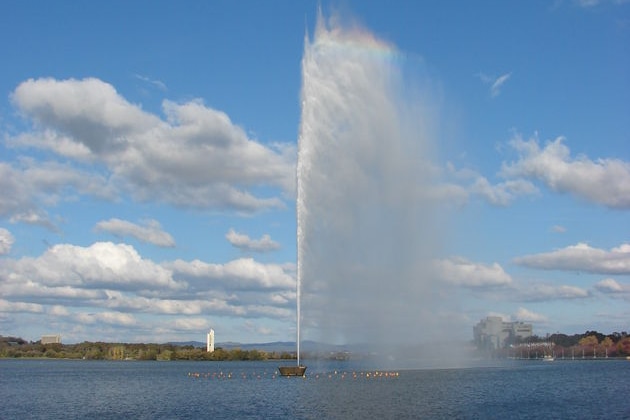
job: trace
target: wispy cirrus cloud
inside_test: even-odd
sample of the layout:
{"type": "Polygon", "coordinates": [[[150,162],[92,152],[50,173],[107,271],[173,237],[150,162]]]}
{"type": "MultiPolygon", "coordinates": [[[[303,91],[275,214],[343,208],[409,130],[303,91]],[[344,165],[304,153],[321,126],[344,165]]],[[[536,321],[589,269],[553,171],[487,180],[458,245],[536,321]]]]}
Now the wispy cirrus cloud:
{"type": "Polygon", "coordinates": [[[496,97],[500,95],[502,88],[510,78],[512,74],[511,72],[500,75],[497,77],[493,76],[489,76],[483,73],[478,73],[477,75],[482,82],[486,84],[490,85],[490,93],[492,97],[496,97]]]}
{"type": "Polygon", "coordinates": [[[575,3],[579,6],[585,8],[591,8],[604,4],[620,5],[626,3],[630,0],[574,0],[575,3]]]}
{"type": "Polygon", "coordinates": [[[147,76],[142,75],[138,74],[134,74],[135,78],[151,85],[158,88],[159,90],[163,91],[167,91],[168,89],[165,83],[159,80],[153,79],[147,76]]]}

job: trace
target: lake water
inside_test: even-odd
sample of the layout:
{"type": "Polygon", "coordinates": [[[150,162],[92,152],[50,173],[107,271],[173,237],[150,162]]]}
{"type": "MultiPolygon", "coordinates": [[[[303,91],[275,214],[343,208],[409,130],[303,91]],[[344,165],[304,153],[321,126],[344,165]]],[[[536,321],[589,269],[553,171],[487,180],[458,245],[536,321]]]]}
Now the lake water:
{"type": "Polygon", "coordinates": [[[630,360],[612,360],[500,361],[491,366],[452,369],[380,370],[350,362],[310,362],[306,378],[287,378],[276,376],[277,362],[138,362],[0,359],[0,419],[38,418],[43,419],[94,418],[135,419],[215,418],[226,419],[345,419],[384,418],[388,419],[421,418],[502,419],[509,418],[532,419],[630,418],[630,360]]]}

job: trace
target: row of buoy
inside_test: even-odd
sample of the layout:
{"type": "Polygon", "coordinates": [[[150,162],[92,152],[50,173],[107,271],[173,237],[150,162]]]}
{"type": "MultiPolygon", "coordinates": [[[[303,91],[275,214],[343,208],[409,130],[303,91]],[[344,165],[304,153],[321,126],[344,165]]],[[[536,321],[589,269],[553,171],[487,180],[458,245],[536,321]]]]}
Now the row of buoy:
{"type": "MultiPolygon", "coordinates": [[[[243,372],[239,373],[225,372],[207,372],[203,373],[199,372],[189,372],[187,376],[192,378],[215,379],[231,379],[235,378],[248,379],[261,379],[264,377],[269,377],[268,372],[258,373],[245,373],[243,372]]],[[[274,378],[277,374],[272,374],[271,377],[274,378]]]]}
{"type": "MultiPolygon", "coordinates": [[[[355,371],[349,372],[336,370],[331,372],[315,373],[308,377],[315,379],[339,379],[343,380],[347,378],[356,380],[359,379],[393,379],[399,377],[399,372],[393,371],[355,371]]],[[[220,371],[218,372],[188,372],[188,377],[196,379],[215,379],[219,380],[232,379],[258,379],[269,378],[274,379],[281,376],[275,373],[263,372],[243,372],[237,373],[220,371]]],[[[307,376],[302,377],[307,379],[307,376]]]]}

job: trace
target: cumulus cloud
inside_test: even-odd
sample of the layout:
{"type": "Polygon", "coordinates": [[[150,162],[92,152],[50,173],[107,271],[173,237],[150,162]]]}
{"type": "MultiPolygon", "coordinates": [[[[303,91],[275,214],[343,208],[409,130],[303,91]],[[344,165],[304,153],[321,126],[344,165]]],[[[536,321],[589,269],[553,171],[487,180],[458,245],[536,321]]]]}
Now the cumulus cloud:
{"type": "Polygon", "coordinates": [[[0,228],[0,255],[8,254],[9,253],[14,242],[14,238],[12,234],[6,229],[2,228],[0,228]]]}
{"type": "Polygon", "coordinates": [[[521,307],[513,314],[512,319],[521,321],[537,323],[542,323],[547,322],[548,318],[545,316],[522,307],[521,307]]]}
{"type": "MultiPolygon", "coordinates": [[[[231,261],[224,264],[213,264],[197,260],[190,262],[180,260],[158,264],[148,259],[142,258],[131,245],[98,242],[86,247],[64,244],[52,246],[39,257],[3,258],[0,265],[0,314],[19,313],[44,314],[62,323],[72,323],[73,330],[84,325],[102,325],[112,327],[132,327],[136,331],[156,328],[146,322],[145,314],[173,317],[163,320],[170,334],[175,334],[208,329],[207,317],[237,317],[245,319],[268,319],[286,322],[294,318],[295,292],[294,264],[262,264],[250,258],[231,261]]],[[[83,339],[90,335],[87,331],[78,335],[83,339]]]]}
{"type": "Polygon", "coordinates": [[[124,244],[116,244],[109,242],[99,242],[87,247],[63,244],[53,246],[46,250],[44,254],[37,258],[24,257],[7,266],[2,267],[8,276],[17,281],[25,283],[30,281],[49,286],[70,286],[84,288],[94,288],[111,287],[116,289],[131,290],[158,288],[177,290],[184,288],[185,284],[174,280],[170,271],[148,260],[142,258],[132,246],[124,244]]]}
{"type": "Polygon", "coordinates": [[[446,195],[451,201],[455,200],[461,202],[466,201],[471,195],[480,197],[492,205],[503,207],[510,205],[519,196],[536,194],[538,190],[531,182],[524,179],[511,179],[493,184],[485,177],[473,170],[465,168],[461,169],[456,168],[452,162],[447,162],[445,175],[447,179],[452,179],[454,183],[446,184],[451,186],[448,190],[450,194],[446,195]]]}
{"type": "Polygon", "coordinates": [[[505,272],[501,266],[496,262],[490,265],[472,262],[460,257],[454,257],[446,259],[438,260],[434,262],[435,267],[440,278],[449,283],[465,287],[474,288],[500,287],[509,285],[513,282],[511,276],[505,272]]]}
{"type": "Polygon", "coordinates": [[[547,253],[536,254],[515,258],[514,263],[524,266],[538,269],[553,270],[581,271],[599,274],[618,274],[625,275],[630,274],[630,244],[623,244],[608,251],[602,249],[594,248],[585,243],[579,243],[574,245],[547,253]]]}
{"type": "Polygon", "coordinates": [[[520,154],[518,160],[502,164],[501,174],[507,178],[514,177],[531,178],[542,182],[554,191],[572,194],[582,199],[612,208],[621,209],[630,209],[630,163],[619,159],[607,158],[598,159],[594,161],[585,156],[572,157],[569,149],[564,143],[564,137],[559,137],[541,148],[536,137],[525,141],[518,135],[510,141],[510,145],[520,154]]]}
{"type": "Polygon", "coordinates": [[[280,248],[280,244],[272,240],[268,234],[263,235],[259,240],[251,239],[248,235],[237,233],[231,228],[226,235],[226,239],[235,247],[244,251],[263,252],[267,252],[279,249],[280,248]]]}
{"type": "Polygon", "coordinates": [[[78,162],[95,162],[103,165],[118,187],[125,190],[138,200],[156,200],[184,207],[230,209],[248,212],[269,208],[283,207],[282,199],[273,195],[255,195],[253,191],[267,186],[286,193],[293,193],[295,186],[295,147],[281,144],[267,146],[249,138],[243,129],[234,124],[225,113],[208,107],[198,100],[182,103],[163,101],[164,119],[143,110],[137,105],[131,104],[109,84],[95,78],[59,80],[49,79],[30,79],[20,84],[10,96],[16,107],[36,125],[34,131],[17,135],[10,140],[12,144],[48,149],[63,157],[73,159],[78,162]]]}
{"type": "Polygon", "coordinates": [[[535,193],[537,190],[531,182],[520,179],[514,180],[510,180],[493,185],[491,185],[485,177],[479,176],[471,186],[470,191],[481,196],[489,202],[490,204],[498,206],[507,206],[513,201],[515,197],[522,195],[535,193]]]}
{"type": "Polygon", "coordinates": [[[131,222],[115,218],[98,222],[95,227],[96,231],[108,232],[120,237],[131,236],[141,241],[163,247],[175,247],[175,241],[171,235],[163,231],[159,222],[155,220],[151,219],[144,220],[142,225],[135,224],[131,222]]]}

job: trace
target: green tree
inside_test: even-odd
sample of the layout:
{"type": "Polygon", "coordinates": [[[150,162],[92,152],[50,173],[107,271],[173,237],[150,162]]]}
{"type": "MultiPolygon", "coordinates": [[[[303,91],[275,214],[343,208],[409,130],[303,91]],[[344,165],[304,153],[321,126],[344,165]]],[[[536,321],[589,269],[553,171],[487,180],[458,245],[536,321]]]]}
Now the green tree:
{"type": "Polygon", "coordinates": [[[117,345],[110,347],[108,350],[108,358],[112,360],[124,360],[125,356],[125,346],[123,345],[117,345]]]}

